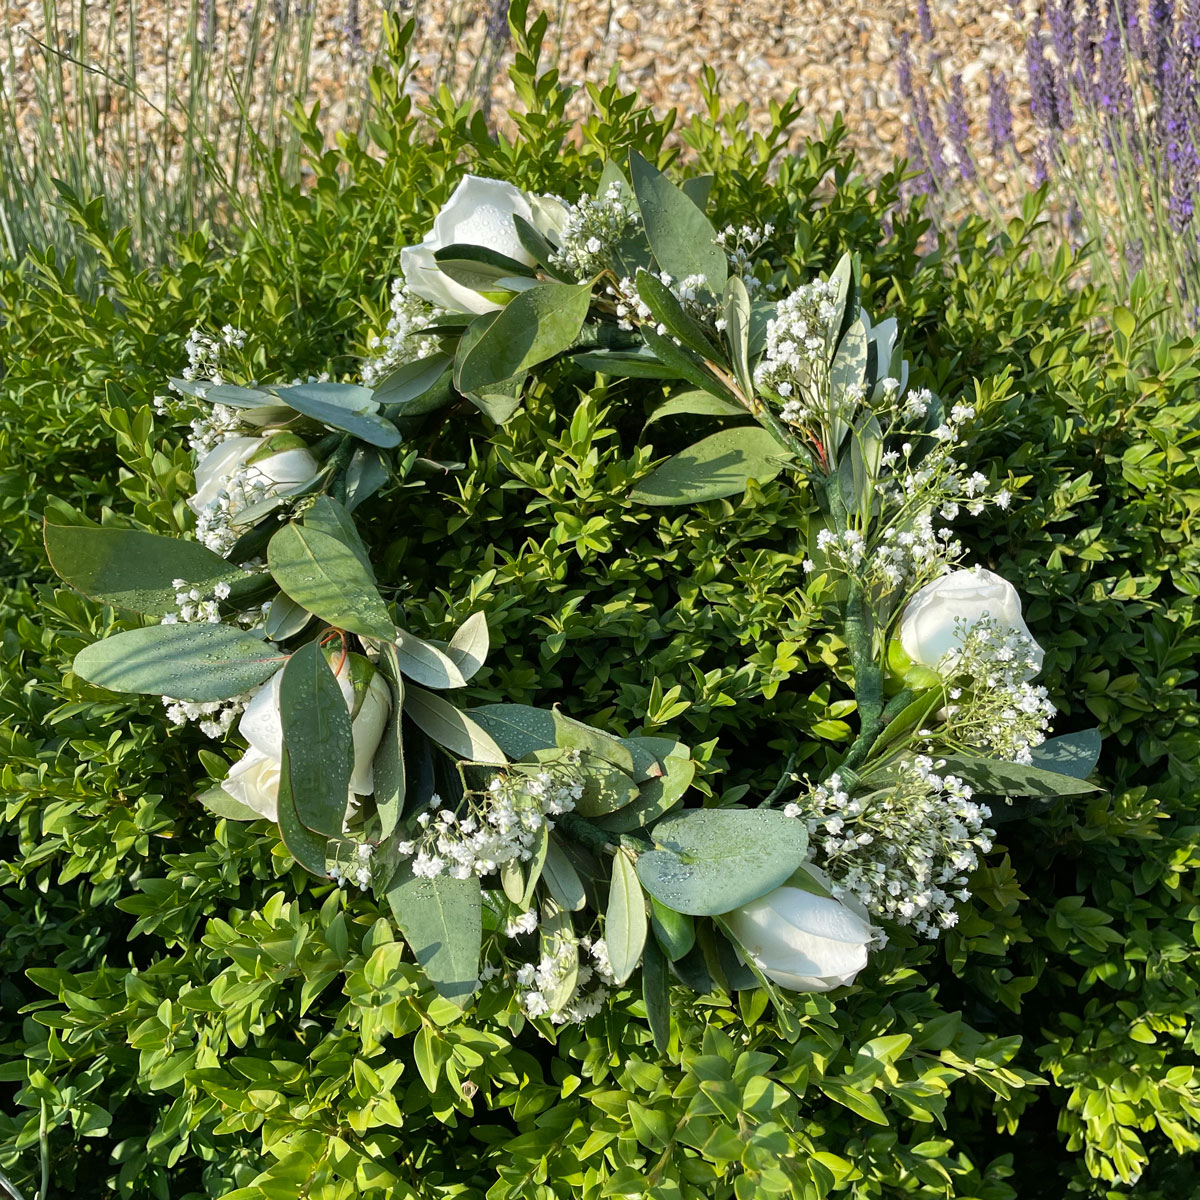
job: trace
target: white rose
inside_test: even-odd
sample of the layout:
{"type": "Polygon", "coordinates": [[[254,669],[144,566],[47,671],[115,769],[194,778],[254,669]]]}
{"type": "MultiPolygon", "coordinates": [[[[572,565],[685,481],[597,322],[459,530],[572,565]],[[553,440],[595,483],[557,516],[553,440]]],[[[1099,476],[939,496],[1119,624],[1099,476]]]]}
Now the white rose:
{"type": "MultiPolygon", "coordinates": [[[[432,230],[419,244],[401,249],[401,269],[409,290],[437,307],[460,313],[483,313],[499,309],[502,305],[455,281],[441,271],[433,257],[436,251],[455,244],[485,247],[531,267],[535,261],[519,240],[513,219],[517,214],[533,225],[534,214],[527,196],[509,182],[466,175],[435,219],[432,230]]],[[[514,290],[527,285],[532,281],[520,279],[506,279],[499,282],[514,290]]]]}
{"type": "Polygon", "coordinates": [[[903,650],[914,662],[934,670],[945,664],[952,665],[963,643],[963,635],[986,615],[1002,629],[1009,629],[1029,639],[1036,670],[1030,673],[1030,679],[1040,669],[1045,653],[1032,638],[1023,618],[1020,598],[1015,588],[1004,578],[983,568],[972,568],[953,572],[929,583],[916,593],[905,609],[900,624],[900,639],[903,650]]]}
{"type": "Polygon", "coordinates": [[[229,481],[243,469],[265,484],[268,495],[311,479],[319,470],[317,461],[307,449],[298,447],[280,450],[246,468],[247,461],[263,449],[264,439],[257,437],[233,437],[221,442],[198,463],[194,474],[196,491],[187,503],[198,515],[216,501],[220,492],[227,489],[229,481]]]}
{"type": "Polygon", "coordinates": [[[867,962],[869,946],[877,937],[868,921],[842,902],[795,887],[784,885],[723,917],[743,951],[764,975],[788,990],[822,992],[850,983],[867,962]]]}
{"type": "MultiPolygon", "coordinates": [[[[255,695],[246,707],[237,727],[251,747],[221,785],[224,790],[263,816],[276,820],[283,740],[279,700],[283,670],[277,672],[255,695]]],[[[377,671],[371,677],[352,721],[354,760],[348,797],[370,795],[374,789],[373,761],[384,731],[391,707],[390,690],[377,671]]],[[[356,698],[346,658],[336,677],[348,710],[354,712],[356,698]]]]}

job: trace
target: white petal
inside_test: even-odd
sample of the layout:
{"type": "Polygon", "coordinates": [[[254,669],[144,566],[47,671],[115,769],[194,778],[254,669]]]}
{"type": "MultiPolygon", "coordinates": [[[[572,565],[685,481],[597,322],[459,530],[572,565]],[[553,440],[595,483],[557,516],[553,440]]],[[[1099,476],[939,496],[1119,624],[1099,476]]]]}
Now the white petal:
{"type": "Polygon", "coordinates": [[[306,482],[316,475],[319,468],[316,460],[307,449],[295,448],[276,453],[254,464],[255,468],[274,485],[274,490],[306,482]]]}
{"type": "Polygon", "coordinates": [[[281,766],[280,761],[251,748],[231,769],[221,786],[229,795],[262,816],[272,820],[278,820],[277,809],[281,766]]]}
{"type": "Polygon", "coordinates": [[[259,690],[247,705],[239,721],[238,730],[254,749],[261,754],[278,760],[282,758],[282,731],[279,700],[283,671],[279,670],[259,690]]]}
{"type": "Polygon", "coordinates": [[[197,514],[214,501],[230,476],[235,473],[244,460],[254,453],[261,444],[260,438],[234,437],[225,440],[211,450],[196,466],[194,474],[196,492],[187,503],[197,514]]]}
{"type": "Polygon", "coordinates": [[[435,220],[432,233],[437,249],[456,244],[483,246],[528,265],[533,265],[534,259],[520,242],[513,219],[516,214],[532,225],[533,212],[524,193],[508,182],[468,175],[460,183],[435,220]]]}
{"type": "Polygon", "coordinates": [[[352,729],[354,749],[354,768],[350,786],[351,791],[358,795],[370,795],[374,792],[373,760],[386,726],[391,707],[390,690],[381,675],[377,674],[372,677],[358,714],[354,718],[352,729]]]}
{"type": "Polygon", "coordinates": [[[421,244],[401,249],[401,270],[409,290],[436,307],[459,313],[482,313],[499,309],[499,305],[451,279],[438,268],[433,257],[433,250],[441,247],[432,242],[431,238],[427,238],[421,244]]]}

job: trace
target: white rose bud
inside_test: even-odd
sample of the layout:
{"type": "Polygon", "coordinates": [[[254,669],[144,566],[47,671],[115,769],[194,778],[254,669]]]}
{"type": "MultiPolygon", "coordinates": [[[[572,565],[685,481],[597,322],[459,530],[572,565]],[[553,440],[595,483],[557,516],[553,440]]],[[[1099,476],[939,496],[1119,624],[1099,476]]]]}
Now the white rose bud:
{"type": "Polygon", "coordinates": [[[247,462],[264,450],[266,439],[258,437],[233,437],[221,442],[198,463],[194,474],[196,491],[187,503],[198,515],[213,503],[232,477],[244,468],[265,484],[268,495],[305,482],[313,477],[319,469],[317,461],[306,448],[294,446],[266,454],[248,467],[247,462]]]}
{"type": "Polygon", "coordinates": [[[962,646],[964,634],[984,617],[988,617],[1002,630],[1011,630],[1029,639],[1037,669],[1029,673],[1030,679],[1040,669],[1045,653],[1032,638],[1023,618],[1020,598],[1014,586],[998,575],[981,567],[955,571],[931,582],[919,590],[906,607],[900,623],[900,639],[903,650],[914,662],[933,670],[952,666],[962,646]]]}
{"type": "MultiPolygon", "coordinates": [[[[281,669],[256,693],[243,712],[237,729],[251,745],[242,760],[232,768],[221,786],[226,792],[263,816],[276,821],[283,741],[279,698],[283,673],[281,669]]],[[[352,659],[347,655],[336,677],[349,712],[353,713],[352,734],[354,761],[348,797],[371,795],[374,789],[373,760],[383,735],[391,707],[390,690],[380,674],[374,671],[361,691],[361,701],[355,711],[357,697],[351,669],[352,659]]]]}
{"type": "Polygon", "coordinates": [[[724,916],[725,921],[747,957],[770,979],[788,990],[803,992],[823,992],[851,983],[867,962],[869,946],[877,937],[870,923],[846,904],[797,887],[784,885],[724,916]]]}
{"type": "MultiPolygon", "coordinates": [[[[436,251],[455,244],[485,247],[531,267],[535,261],[519,240],[513,219],[517,214],[533,225],[534,214],[527,196],[509,182],[466,175],[435,219],[432,230],[419,244],[401,249],[401,270],[410,291],[437,307],[460,313],[483,313],[499,309],[501,304],[457,282],[441,271],[433,257],[436,251]]],[[[514,291],[531,284],[528,279],[507,278],[497,284],[514,291]]]]}

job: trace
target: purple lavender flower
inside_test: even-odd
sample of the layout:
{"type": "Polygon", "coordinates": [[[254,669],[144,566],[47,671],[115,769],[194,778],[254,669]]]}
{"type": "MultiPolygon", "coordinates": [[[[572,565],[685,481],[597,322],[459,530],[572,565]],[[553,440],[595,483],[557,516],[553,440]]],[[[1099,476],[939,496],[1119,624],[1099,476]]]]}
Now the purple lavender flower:
{"type": "Polygon", "coordinates": [[[1190,94],[1200,101],[1200,0],[1188,0],[1182,15],[1178,40],[1186,64],[1184,70],[1189,82],[1190,94]]]}
{"type": "Polygon", "coordinates": [[[509,0],[492,0],[489,13],[487,27],[487,37],[492,46],[498,49],[503,48],[507,41],[509,31],[508,26],[509,0]]]}
{"type": "Polygon", "coordinates": [[[922,148],[927,170],[935,186],[945,177],[945,163],[941,142],[934,125],[927,96],[923,87],[917,85],[914,95],[914,105],[916,117],[916,133],[922,148]]]}
{"type": "Polygon", "coordinates": [[[1088,103],[1094,103],[1093,94],[1096,72],[1096,53],[1101,43],[1102,33],[1099,6],[1099,0],[1085,0],[1084,13],[1077,33],[1076,44],[1076,68],[1074,76],[1075,86],[1088,103]]]}
{"type": "Polygon", "coordinates": [[[1174,21],[1173,0],[1150,0],[1148,11],[1148,27],[1145,42],[1145,51],[1149,57],[1157,85],[1162,88],[1171,45],[1174,21]]]}
{"type": "Polygon", "coordinates": [[[359,0],[347,0],[347,5],[344,30],[350,45],[350,51],[352,59],[357,60],[361,52],[363,40],[359,9],[359,0]]]}
{"type": "Polygon", "coordinates": [[[975,178],[976,170],[970,146],[970,125],[963,88],[960,75],[954,75],[951,84],[951,92],[946,108],[946,128],[962,179],[967,180],[975,178]]]}
{"type": "Polygon", "coordinates": [[[932,43],[934,39],[934,30],[931,17],[928,0],[918,0],[917,9],[920,35],[925,43],[932,43]]]}
{"type": "Polygon", "coordinates": [[[1039,141],[1034,153],[1034,186],[1039,187],[1049,180],[1052,158],[1052,134],[1048,134],[1039,141]]]}
{"type": "Polygon", "coordinates": [[[1124,252],[1128,274],[1132,276],[1137,274],[1142,268],[1144,261],[1144,249],[1142,240],[1135,238],[1130,240],[1125,244],[1124,252]]]}
{"type": "Polygon", "coordinates": [[[910,102],[913,98],[912,71],[912,62],[910,54],[910,34],[906,31],[902,31],[900,35],[900,52],[898,62],[898,80],[901,95],[910,102]]]}
{"type": "Polygon", "coordinates": [[[929,171],[924,152],[920,142],[911,125],[906,130],[906,156],[915,175],[905,182],[905,189],[916,195],[932,195],[936,190],[934,181],[929,171]]]}
{"type": "Polygon", "coordinates": [[[992,156],[999,156],[1006,145],[1015,143],[1013,133],[1013,119],[1006,75],[1003,71],[995,72],[989,70],[989,80],[988,84],[989,102],[987,129],[992,156]]]}
{"type": "Polygon", "coordinates": [[[1139,0],[1112,0],[1120,15],[1121,20],[1124,26],[1124,39],[1129,55],[1136,57],[1142,57],[1145,53],[1145,43],[1139,17],[1139,0]]]}
{"type": "Polygon", "coordinates": [[[1164,60],[1158,138],[1168,172],[1170,192],[1169,215],[1172,227],[1181,233],[1190,223],[1194,212],[1197,181],[1200,177],[1200,124],[1192,94],[1194,84],[1187,74],[1189,47],[1181,41],[1169,46],[1164,60]]]}
{"type": "Polygon", "coordinates": [[[1053,129],[1060,127],[1060,123],[1053,68],[1045,56],[1041,35],[1041,14],[1037,13],[1026,44],[1026,62],[1031,94],[1031,108],[1034,119],[1042,128],[1053,129]]]}
{"type": "Polygon", "coordinates": [[[1122,19],[1119,4],[1114,0],[1108,7],[1103,40],[1101,44],[1098,69],[1091,100],[1098,111],[1111,120],[1124,118],[1129,114],[1132,104],[1132,94],[1126,72],[1126,54],[1122,39],[1122,19]]]}
{"type": "Polygon", "coordinates": [[[1073,108],[1070,89],[1071,70],[1074,62],[1076,33],[1073,12],[1073,0],[1050,0],[1047,9],[1052,45],[1058,66],[1047,66],[1051,78],[1058,123],[1064,128],[1069,128],[1072,122],[1073,108]]]}

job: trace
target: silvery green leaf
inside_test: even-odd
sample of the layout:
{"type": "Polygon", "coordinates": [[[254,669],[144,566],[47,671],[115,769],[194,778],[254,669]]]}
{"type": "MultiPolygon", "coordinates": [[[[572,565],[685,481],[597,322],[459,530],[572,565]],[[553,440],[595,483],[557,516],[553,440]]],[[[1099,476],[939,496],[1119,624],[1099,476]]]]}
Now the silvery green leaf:
{"type": "Polygon", "coordinates": [[[645,901],[635,868],[626,854],[619,851],[614,856],[605,925],[605,937],[615,984],[619,986],[625,983],[640,962],[647,932],[647,922],[645,901]]]}

